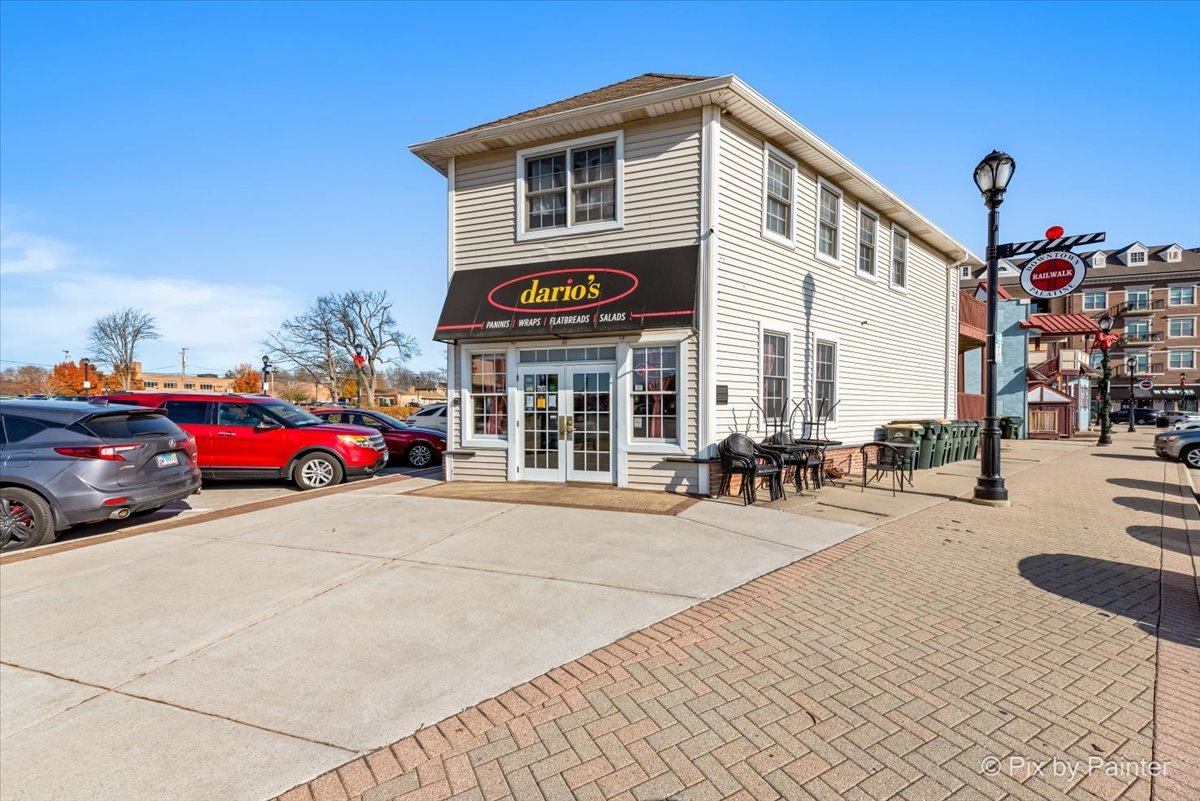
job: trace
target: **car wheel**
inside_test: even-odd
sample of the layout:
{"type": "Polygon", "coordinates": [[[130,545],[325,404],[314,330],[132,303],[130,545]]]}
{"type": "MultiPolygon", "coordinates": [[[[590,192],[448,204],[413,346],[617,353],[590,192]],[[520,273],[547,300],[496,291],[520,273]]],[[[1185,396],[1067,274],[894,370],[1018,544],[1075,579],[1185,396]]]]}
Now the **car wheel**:
{"type": "Polygon", "coordinates": [[[435,456],[433,448],[426,443],[418,442],[410,446],[407,451],[405,457],[408,464],[413,467],[418,468],[426,467],[433,463],[435,456]]]}
{"type": "Polygon", "coordinates": [[[13,487],[0,489],[0,551],[6,552],[51,542],[55,539],[52,512],[48,503],[39,495],[30,491],[13,487]]]}
{"type": "Polygon", "coordinates": [[[1182,459],[1190,469],[1200,469],[1200,446],[1194,446],[1183,452],[1182,459]]]}
{"type": "Polygon", "coordinates": [[[318,489],[339,484],[343,477],[343,470],[337,459],[327,454],[321,453],[315,453],[302,458],[295,466],[293,472],[293,481],[302,490],[318,489]]]}

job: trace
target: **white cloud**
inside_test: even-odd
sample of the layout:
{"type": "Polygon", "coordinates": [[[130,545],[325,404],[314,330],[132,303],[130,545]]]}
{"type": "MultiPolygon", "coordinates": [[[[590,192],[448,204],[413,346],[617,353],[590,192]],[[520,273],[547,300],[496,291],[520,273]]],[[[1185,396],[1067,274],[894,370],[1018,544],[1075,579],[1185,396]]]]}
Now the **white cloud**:
{"type": "Polygon", "coordinates": [[[38,273],[54,271],[71,263],[73,256],[73,249],[70,245],[48,237],[40,236],[7,227],[0,227],[0,274],[38,273]]]}
{"type": "Polygon", "coordinates": [[[27,233],[4,231],[5,265],[0,291],[0,359],[50,364],[61,359],[63,349],[70,349],[74,359],[86,355],[87,328],[98,316],[128,306],[143,309],[155,316],[162,339],[145,344],[140,355],[146,369],[178,363],[179,348],[189,348],[189,372],[224,371],[239,363],[256,361],[262,354],[260,343],[266,333],[297,310],[291,299],[272,285],[244,283],[221,283],[192,278],[124,274],[118,271],[87,268],[74,255],[70,245],[27,233]],[[12,270],[7,248],[12,241],[12,270]]]}

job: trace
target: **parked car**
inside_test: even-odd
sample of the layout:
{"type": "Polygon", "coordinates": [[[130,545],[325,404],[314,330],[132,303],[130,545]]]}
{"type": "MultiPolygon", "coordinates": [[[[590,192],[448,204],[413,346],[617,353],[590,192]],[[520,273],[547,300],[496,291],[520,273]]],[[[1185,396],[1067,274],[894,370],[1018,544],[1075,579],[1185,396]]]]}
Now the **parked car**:
{"type": "Polygon", "coordinates": [[[287,478],[304,490],[336,485],[349,477],[372,475],[386,465],[388,456],[384,440],[378,431],[357,426],[330,424],[300,408],[273,397],[250,395],[220,395],[189,393],[132,392],[109,395],[109,401],[164,409],[168,417],[196,438],[200,467],[204,478],[287,478]]]}
{"type": "Polygon", "coordinates": [[[437,403],[425,406],[410,414],[406,419],[410,425],[438,430],[443,432],[447,431],[447,407],[445,403],[437,403]]]}
{"type": "MultiPolygon", "coordinates": [[[[1139,407],[1134,409],[1135,419],[1135,425],[1149,425],[1156,424],[1159,416],[1159,411],[1149,408],[1143,408],[1139,407]]],[[[1110,422],[1115,423],[1129,423],[1129,410],[1127,406],[1126,408],[1114,410],[1109,413],[1110,422]]]]}
{"type": "Polygon", "coordinates": [[[1157,419],[1157,426],[1169,428],[1180,422],[1187,422],[1200,421],[1200,413],[1185,411],[1170,411],[1160,413],[1157,419]]]}
{"type": "Polygon", "coordinates": [[[1200,420],[1189,420],[1175,423],[1170,429],[1175,431],[1200,429],[1200,420]]]}
{"type": "Polygon", "coordinates": [[[312,410],[313,414],[328,422],[359,425],[375,429],[381,433],[388,448],[390,457],[403,460],[412,467],[427,467],[439,461],[446,445],[445,432],[430,428],[418,427],[376,411],[359,409],[347,409],[332,407],[320,407],[312,410]]]}
{"type": "Polygon", "coordinates": [[[0,550],[8,551],[54,541],[57,532],[76,525],[151,511],[196,493],[202,485],[195,440],[166,417],[162,410],[80,402],[0,400],[0,550]]]}
{"type": "Polygon", "coordinates": [[[1200,469],[1200,429],[1190,429],[1192,430],[1172,431],[1157,434],[1154,441],[1155,449],[1158,456],[1172,460],[1183,460],[1190,469],[1200,469]]]}

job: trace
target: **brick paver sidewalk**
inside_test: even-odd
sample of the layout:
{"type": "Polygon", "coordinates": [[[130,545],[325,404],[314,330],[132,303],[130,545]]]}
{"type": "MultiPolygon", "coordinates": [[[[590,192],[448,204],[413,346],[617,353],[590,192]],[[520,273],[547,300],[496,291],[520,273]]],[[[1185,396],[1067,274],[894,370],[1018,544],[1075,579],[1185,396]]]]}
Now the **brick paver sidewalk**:
{"type": "Polygon", "coordinates": [[[1011,479],[1013,507],[1001,511],[953,501],[870,531],[661,622],[284,794],[285,801],[417,799],[808,799],[1148,799],[1152,790],[1141,761],[1167,761],[1167,777],[1155,779],[1154,796],[1175,801],[1200,798],[1196,731],[1200,730],[1200,676],[1194,575],[1186,575],[1188,500],[1175,490],[1176,467],[1155,460],[1143,439],[1104,452],[1082,449],[1011,479]],[[1174,697],[1159,699],[1160,716],[1169,709],[1171,736],[1154,743],[1156,670],[1166,668],[1174,697]],[[1164,561],[1163,521],[1168,524],[1173,561],[1164,561]],[[1164,649],[1157,636],[1160,595],[1167,599],[1162,626],[1164,649]],[[1173,590],[1160,594],[1160,565],[1167,569],[1173,590]]]}

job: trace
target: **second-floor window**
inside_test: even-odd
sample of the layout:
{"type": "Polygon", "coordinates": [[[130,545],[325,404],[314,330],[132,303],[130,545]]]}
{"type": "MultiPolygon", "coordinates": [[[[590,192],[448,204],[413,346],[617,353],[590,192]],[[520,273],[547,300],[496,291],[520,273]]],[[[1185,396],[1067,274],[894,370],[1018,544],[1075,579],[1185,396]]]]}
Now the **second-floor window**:
{"type": "Polygon", "coordinates": [[[1172,350],[1168,352],[1168,365],[1170,370],[1184,370],[1193,369],[1195,365],[1195,352],[1192,350],[1172,350]]]}
{"type": "Polygon", "coordinates": [[[858,265],[859,272],[874,277],[876,273],[876,249],[878,226],[878,218],[872,213],[864,209],[860,209],[859,230],[858,265]]]}
{"type": "Polygon", "coordinates": [[[619,134],[615,137],[589,138],[557,149],[518,153],[520,216],[519,235],[544,236],[600,228],[618,227],[621,219],[621,164],[623,157],[623,140],[619,134]]]}
{"type": "Polygon", "coordinates": [[[1127,340],[1144,342],[1150,340],[1150,325],[1149,321],[1142,320],[1140,321],[1130,321],[1126,323],[1125,331],[1127,340]]]}
{"type": "Polygon", "coordinates": [[[1083,307],[1084,311],[1103,310],[1107,308],[1107,293],[1103,290],[1085,291],[1083,294],[1083,307]]]}
{"type": "Polygon", "coordinates": [[[1186,305],[1193,305],[1195,302],[1195,286],[1183,286],[1181,287],[1171,287],[1169,291],[1169,304],[1173,306],[1186,305]]]}
{"type": "Polygon", "coordinates": [[[892,238],[891,281],[892,285],[898,287],[906,287],[907,278],[908,246],[909,239],[907,234],[899,229],[894,228],[892,238]]]}
{"type": "Polygon", "coordinates": [[[795,166],[769,150],[766,162],[764,224],[766,233],[789,241],[793,241],[793,194],[795,166]]]}
{"type": "Polygon", "coordinates": [[[1169,337],[1190,337],[1194,336],[1195,322],[1195,318],[1188,317],[1186,318],[1171,318],[1169,321],[1169,337]]]}
{"type": "Polygon", "coordinates": [[[842,199],[841,194],[821,181],[819,188],[817,231],[818,245],[818,255],[834,261],[838,260],[840,256],[840,239],[841,209],[842,199]]]}
{"type": "Polygon", "coordinates": [[[1139,352],[1135,353],[1128,353],[1126,358],[1132,357],[1135,361],[1134,374],[1142,374],[1150,372],[1150,357],[1148,352],[1139,352]]]}
{"type": "Polygon", "coordinates": [[[1149,309],[1150,305],[1149,290],[1128,290],[1126,298],[1127,309],[1131,311],[1144,311],[1149,309]]]}

